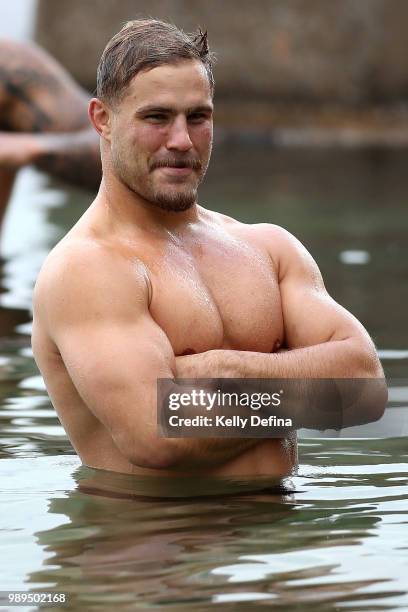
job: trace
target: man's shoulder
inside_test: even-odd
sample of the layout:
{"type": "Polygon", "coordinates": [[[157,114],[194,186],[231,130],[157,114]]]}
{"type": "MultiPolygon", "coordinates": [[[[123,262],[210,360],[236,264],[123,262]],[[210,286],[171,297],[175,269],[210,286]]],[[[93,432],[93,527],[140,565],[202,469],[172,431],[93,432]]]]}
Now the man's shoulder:
{"type": "Polygon", "coordinates": [[[59,282],[68,278],[75,280],[81,279],[84,276],[89,276],[95,274],[105,273],[105,268],[100,264],[109,263],[110,259],[106,249],[95,241],[86,238],[70,237],[66,236],[58,243],[54,247],[45,258],[38,276],[36,286],[41,287],[45,284],[59,282]]]}
{"type": "Polygon", "coordinates": [[[231,230],[236,230],[269,241],[274,240],[278,240],[282,242],[298,242],[294,235],[284,228],[278,225],[264,222],[260,223],[247,223],[239,220],[231,216],[222,213],[211,211],[205,211],[210,214],[212,219],[216,222],[231,230]]]}
{"type": "Polygon", "coordinates": [[[235,227],[235,231],[249,239],[260,247],[263,251],[267,252],[277,269],[279,279],[282,279],[291,270],[298,269],[301,273],[316,267],[315,261],[303,243],[288,230],[276,224],[267,223],[241,224],[235,227]]]}
{"type": "Polygon", "coordinates": [[[204,213],[206,219],[224,227],[224,228],[232,231],[236,230],[240,232],[259,236],[268,239],[275,237],[287,238],[293,237],[287,230],[277,225],[269,223],[248,223],[226,214],[206,209],[201,209],[204,213]]]}
{"type": "Polygon", "coordinates": [[[224,215],[221,215],[225,227],[257,242],[271,254],[277,257],[285,254],[294,249],[304,248],[297,238],[286,229],[278,225],[270,223],[245,223],[224,215]]]}
{"type": "Polygon", "coordinates": [[[260,223],[249,226],[251,231],[267,246],[269,252],[277,258],[297,257],[302,256],[308,253],[307,249],[297,237],[289,231],[281,226],[275,224],[265,223],[260,223]]]}
{"type": "Polygon", "coordinates": [[[296,259],[305,255],[309,255],[307,250],[301,242],[291,232],[279,225],[265,222],[259,223],[246,223],[224,214],[211,211],[206,211],[211,213],[210,219],[234,235],[244,239],[247,239],[257,244],[262,250],[266,250],[276,263],[293,258],[296,259]]]}
{"type": "Polygon", "coordinates": [[[225,214],[204,209],[208,218],[219,225],[232,232],[236,232],[243,236],[254,239],[261,245],[267,249],[274,257],[278,258],[282,256],[299,255],[303,253],[307,253],[307,250],[297,237],[285,228],[276,224],[263,222],[261,223],[246,223],[225,214]]]}
{"type": "Polygon", "coordinates": [[[253,232],[261,238],[265,240],[272,241],[277,241],[280,243],[293,243],[298,242],[295,236],[286,229],[279,225],[270,223],[263,222],[259,223],[252,224],[248,226],[251,230],[253,232]]]}
{"type": "Polygon", "coordinates": [[[36,282],[33,300],[35,310],[48,308],[65,310],[71,308],[79,309],[92,303],[102,308],[111,300],[128,302],[135,294],[144,299],[144,295],[148,293],[147,273],[144,264],[135,257],[131,262],[109,244],[86,237],[68,236],[64,238],[50,251],[43,264],[36,282]]]}

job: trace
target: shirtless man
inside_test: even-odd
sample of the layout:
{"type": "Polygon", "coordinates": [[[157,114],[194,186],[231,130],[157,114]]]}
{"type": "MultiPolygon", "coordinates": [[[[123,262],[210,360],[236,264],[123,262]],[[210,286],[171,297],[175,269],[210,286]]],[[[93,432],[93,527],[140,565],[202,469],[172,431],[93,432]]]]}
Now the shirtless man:
{"type": "Polygon", "coordinates": [[[51,398],[71,442],[85,465],[132,474],[279,475],[288,474],[296,463],[296,441],[292,439],[171,439],[158,437],[156,421],[156,378],[232,377],[239,378],[312,378],[383,377],[382,369],[372,342],[360,323],[327,295],[316,263],[301,244],[283,228],[266,224],[247,225],[197,205],[197,189],[206,172],[212,147],[213,79],[207,35],[188,36],[173,26],[153,20],[130,21],[107,45],[98,68],[97,95],[89,104],[89,118],[100,137],[103,178],[98,195],[81,219],[48,256],[37,282],[34,299],[33,350],[51,398]]]}
{"type": "Polygon", "coordinates": [[[90,97],[53,58],[36,45],[0,39],[0,222],[5,210],[17,171],[24,166],[31,165],[69,182],[96,190],[100,182],[101,174],[98,136],[89,124],[87,113],[87,105],[90,97]]]}

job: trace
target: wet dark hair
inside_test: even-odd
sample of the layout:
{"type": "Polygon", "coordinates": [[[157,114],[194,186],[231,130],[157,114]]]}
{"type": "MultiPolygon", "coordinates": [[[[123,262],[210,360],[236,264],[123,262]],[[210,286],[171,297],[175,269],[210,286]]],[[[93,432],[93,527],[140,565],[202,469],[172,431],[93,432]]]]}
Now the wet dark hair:
{"type": "Polygon", "coordinates": [[[198,31],[192,34],[188,34],[179,29],[174,25],[154,19],[142,19],[127,22],[117,34],[109,41],[102,54],[97,71],[97,83],[96,94],[98,98],[111,104],[119,101],[123,96],[128,85],[133,77],[141,71],[165,64],[169,64],[188,59],[201,61],[206,70],[212,95],[214,90],[214,82],[213,71],[214,55],[209,49],[207,37],[207,32],[198,31]]]}

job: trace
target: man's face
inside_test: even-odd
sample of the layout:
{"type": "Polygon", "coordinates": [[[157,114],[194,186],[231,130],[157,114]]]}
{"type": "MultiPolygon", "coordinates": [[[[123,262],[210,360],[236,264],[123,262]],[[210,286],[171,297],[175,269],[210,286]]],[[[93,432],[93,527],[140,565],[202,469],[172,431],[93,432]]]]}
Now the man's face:
{"type": "Polygon", "coordinates": [[[137,74],[131,81],[123,99],[112,111],[111,138],[111,159],[115,175],[131,190],[159,208],[170,211],[184,211],[191,207],[196,200],[198,186],[204,176],[208,166],[212,145],[212,98],[207,74],[201,61],[187,60],[174,64],[166,64],[137,74]]]}

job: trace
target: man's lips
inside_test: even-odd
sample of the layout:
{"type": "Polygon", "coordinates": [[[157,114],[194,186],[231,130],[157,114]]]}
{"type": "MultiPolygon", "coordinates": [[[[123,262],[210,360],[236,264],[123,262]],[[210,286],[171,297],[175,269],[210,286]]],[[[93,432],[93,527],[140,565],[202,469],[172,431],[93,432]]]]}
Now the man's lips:
{"type": "Polygon", "coordinates": [[[162,160],[157,160],[151,164],[151,171],[158,169],[167,170],[176,173],[176,171],[181,171],[180,174],[187,174],[193,170],[197,171],[201,169],[201,161],[198,159],[167,159],[162,160]]]}
{"type": "Polygon", "coordinates": [[[184,167],[166,166],[162,166],[158,168],[156,168],[163,171],[164,173],[173,175],[178,176],[184,176],[190,174],[193,170],[193,168],[189,167],[184,167]]]}

